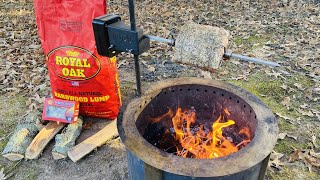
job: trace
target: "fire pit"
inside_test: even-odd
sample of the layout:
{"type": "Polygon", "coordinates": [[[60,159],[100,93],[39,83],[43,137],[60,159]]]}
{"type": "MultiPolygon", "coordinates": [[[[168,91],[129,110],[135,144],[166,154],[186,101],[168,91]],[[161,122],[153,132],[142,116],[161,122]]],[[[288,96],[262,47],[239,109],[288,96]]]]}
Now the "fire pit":
{"type": "Polygon", "coordinates": [[[278,133],[278,126],[274,115],[256,96],[236,86],[223,82],[198,78],[179,78],[160,82],[152,87],[141,97],[130,102],[123,116],[118,122],[118,130],[121,138],[127,148],[129,177],[134,180],[153,179],[247,179],[263,179],[265,174],[270,154],[276,142],[278,133]]]}

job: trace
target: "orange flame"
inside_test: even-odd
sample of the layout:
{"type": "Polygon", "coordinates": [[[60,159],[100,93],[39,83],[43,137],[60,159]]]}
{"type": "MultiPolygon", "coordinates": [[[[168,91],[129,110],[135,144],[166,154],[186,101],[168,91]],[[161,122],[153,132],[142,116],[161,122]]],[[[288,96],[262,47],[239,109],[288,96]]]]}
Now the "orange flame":
{"type": "MultiPolygon", "coordinates": [[[[183,112],[181,108],[178,108],[176,113],[174,117],[171,108],[168,113],[158,118],[154,118],[154,121],[158,122],[165,116],[171,116],[172,118],[173,127],[175,131],[175,139],[181,144],[181,148],[177,147],[177,155],[184,157],[190,156],[194,158],[215,158],[225,156],[238,151],[240,145],[245,145],[249,143],[251,138],[249,131],[247,127],[240,130],[238,134],[244,134],[247,139],[236,145],[227,138],[223,137],[223,129],[230,126],[234,125],[235,121],[228,119],[226,121],[224,115],[221,114],[216,121],[212,124],[210,132],[202,125],[191,127],[191,125],[194,125],[196,121],[196,115],[195,111],[188,110],[183,112]]],[[[223,112],[228,116],[230,115],[229,109],[225,108],[223,112]]]]}

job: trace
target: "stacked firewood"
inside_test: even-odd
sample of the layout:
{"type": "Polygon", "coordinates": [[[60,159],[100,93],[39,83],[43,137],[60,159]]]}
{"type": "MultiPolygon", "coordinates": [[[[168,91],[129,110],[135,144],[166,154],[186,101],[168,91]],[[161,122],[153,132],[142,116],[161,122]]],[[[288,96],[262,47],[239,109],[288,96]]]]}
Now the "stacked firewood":
{"type": "Polygon", "coordinates": [[[81,132],[83,124],[83,119],[80,115],[77,121],[71,124],[62,123],[62,122],[51,121],[44,126],[41,122],[41,113],[37,111],[28,114],[16,127],[5,148],[2,153],[3,156],[12,161],[15,161],[23,159],[38,159],[49,142],[55,137],[55,144],[52,150],[52,155],[55,160],[62,159],[69,157],[72,161],[76,162],[96,148],[106,143],[110,139],[118,135],[116,129],[116,120],[112,121],[104,128],[92,136],[77,145],[75,143],[81,132]]]}

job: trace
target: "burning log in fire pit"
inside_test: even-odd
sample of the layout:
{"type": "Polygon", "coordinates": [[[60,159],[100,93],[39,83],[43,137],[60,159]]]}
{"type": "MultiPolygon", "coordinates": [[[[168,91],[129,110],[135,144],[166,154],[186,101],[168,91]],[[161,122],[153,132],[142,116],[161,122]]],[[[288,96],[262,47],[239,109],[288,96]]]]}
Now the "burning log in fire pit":
{"type": "Polygon", "coordinates": [[[256,97],[250,93],[238,87],[223,82],[194,78],[180,78],[161,82],[155,85],[140,98],[134,100],[128,105],[123,117],[118,122],[118,130],[121,138],[128,150],[129,175],[131,179],[203,179],[263,179],[266,169],[270,154],[277,140],[278,128],[275,117],[269,109],[256,97]]]}

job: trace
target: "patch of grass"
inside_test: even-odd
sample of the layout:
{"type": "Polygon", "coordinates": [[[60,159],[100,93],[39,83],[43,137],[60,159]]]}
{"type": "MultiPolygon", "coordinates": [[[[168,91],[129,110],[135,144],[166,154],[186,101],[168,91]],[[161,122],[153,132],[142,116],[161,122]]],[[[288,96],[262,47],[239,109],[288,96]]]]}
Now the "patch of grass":
{"type": "Polygon", "coordinates": [[[292,139],[286,138],[282,140],[278,140],[276,145],[275,147],[275,151],[281,153],[289,155],[293,152],[294,149],[306,149],[308,146],[308,142],[302,143],[292,139]]]}
{"type": "Polygon", "coordinates": [[[237,46],[242,45],[250,47],[254,46],[256,47],[260,47],[267,43],[270,39],[270,37],[266,35],[252,35],[250,36],[245,38],[241,36],[235,36],[233,39],[233,44],[234,42],[237,46]]]}
{"type": "Polygon", "coordinates": [[[293,77],[293,78],[287,80],[293,84],[297,82],[301,84],[304,87],[310,87],[314,85],[314,81],[310,80],[312,79],[310,78],[304,74],[296,73],[298,74],[294,74],[293,77]]]}
{"type": "Polygon", "coordinates": [[[126,96],[131,93],[134,92],[135,83],[126,81],[123,82],[122,81],[120,86],[121,90],[121,95],[125,97],[126,96]]]}
{"type": "Polygon", "coordinates": [[[311,173],[300,167],[292,167],[290,168],[286,167],[282,167],[284,168],[280,171],[274,172],[268,171],[267,175],[269,180],[287,180],[296,179],[315,180],[319,180],[320,178],[320,174],[319,174],[315,172],[311,172],[311,173]]]}
{"type": "Polygon", "coordinates": [[[35,168],[30,167],[25,165],[24,165],[20,167],[15,176],[14,179],[29,180],[33,180],[37,179],[38,174],[35,168]]]}
{"type": "Polygon", "coordinates": [[[0,137],[1,135],[0,144],[0,151],[2,152],[6,145],[9,139],[10,138],[5,136],[7,136],[7,132],[5,132],[2,130],[0,130],[0,137]]]}
{"type": "Polygon", "coordinates": [[[264,74],[263,74],[259,72],[254,74],[249,77],[248,81],[243,81],[229,80],[228,82],[241,87],[247,90],[257,96],[274,112],[281,112],[286,111],[285,107],[280,103],[282,100],[287,94],[287,92],[280,87],[282,85],[282,81],[279,79],[272,79],[272,80],[264,74]]]}
{"type": "Polygon", "coordinates": [[[294,125],[281,118],[278,118],[278,123],[280,131],[281,132],[293,132],[299,128],[294,125]]]}
{"type": "Polygon", "coordinates": [[[287,168],[285,167],[280,171],[274,172],[268,171],[267,175],[270,179],[275,180],[283,180],[294,179],[294,174],[290,172],[291,171],[287,168]]]}
{"type": "Polygon", "coordinates": [[[0,104],[5,105],[5,108],[1,108],[0,111],[0,150],[2,151],[4,148],[9,138],[8,135],[15,127],[17,123],[21,120],[22,116],[25,112],[25,104],[26,98],[22,95],[17,95],[13,97],[9,97],[4,94],[4,95],[0,96],[0,104]]]}
{"type": "MultiPolygon", "coordinates": [[[[293,76],[286,79],[278,78],[269,78],[271,77],[261,72],[257,72],[249,76],[247,81],[243,81],[229,80],[228,82],[241,87],[245,89],[259,97],[274,113],[279,113],[282,115],[287,116],[293,119],[296,119],[302,115],[297,111],[302,102],[305,102],[304,91],[298,90],[295,92],[289,92],[280,87],[285,83],[290,87],[294,87],[293,83],[299,83],[303,86],[308,87],[313,86],[309,79],[297,74],[293,76]],[[286,96],[292,97],[293,93],[297,98],[291,101],[292,105],[292,109],[288,110],[281,102],[286,96]]],[[[292,152],[293,148],[304,149],[308,147],[308,141],[303,139],[308,139],[307,135],[308,130],[307,129],[301,132],[301,127],[291,123],[284,119],[279,117],[278,121],[280,132],[286,132],[298,135],[299,141],[288,138],[282,139],[284,140],[279,140],[275,148],[276,151],[289,155],[292,152]]],[[[301,118],[301,122],[306,121],[306,117],[301,118]]]]}
{"type": "Polygon", "coordinates": [[[303,75],[297,73],[291,77],[286,77],[285,79],[277,78],[271,78],[267,75],[261,72],[256,72],[258,73],[251,74],[247,81],[243,81],[229,80],[228,82],[241,87],[245,89],[259,97],[273,112],[283,114],[281,115],[286,115],[292,118],[297,118],[301,116],[301,115],[297,110],[302,103],[302,102],[306,102],[305,99],[305,92],[297,89],[293,84],[298,83],[306,88],[311,87],[315,84],[309,78],[303,75]],[[281,103],[285,97],[291,97],[295,94],[295,99],[291,99],[291,109],[289,110],[283,105],[281,103]],[[297,90],[293,92],[289,92],[280,87],[284,84],[295,89],[297,90]]]}
{"type": "MultiPolygon", "coordinates": [[[[9,97],[5,95],[4,95],[0,97],[0,103],[4,105],[5,105],[6,108],[2,108],[4,109],[0,110],[1,120],[0,124],[5,124],[10,123],[15,121],[13,118],[19,116],[20,114],[24,114],[25,109],[25,105],[26,99],[23,95],[18,95],[11,97],[9,97]],[[11,122],[8,122],[9,121],[11,122]]],[[[18,119],[15,120],[17,121],[18,119]]]]}

